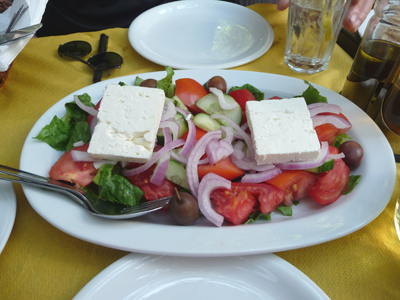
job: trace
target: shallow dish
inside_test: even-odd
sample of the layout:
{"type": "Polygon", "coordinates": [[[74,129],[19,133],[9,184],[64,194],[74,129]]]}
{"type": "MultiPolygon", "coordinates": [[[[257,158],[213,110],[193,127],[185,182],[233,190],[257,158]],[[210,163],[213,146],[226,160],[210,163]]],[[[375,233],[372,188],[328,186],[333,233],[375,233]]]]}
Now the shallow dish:
{"type": "MultiPolygon", "coordinates": [[[[320,86],[314,85],[332,103],[340,105],[353,126],[348,133],[354,140],[359,142],[364,148],[364,162],[354,173],[364,176],[361,182],[352,193],[327,206],[323,206],[310,199],[301,201],[300,205],[293,206],[293,217],[286,217],[273,213],[271,222],[263,221],[248,225],[216,227],[202,217],[194,225],[186,227],[174,225],[168,213],[162,211],[135,219],[121,221],[107,220],[89,215],[77,204],[62,195],[25,186],[23,188],[28,200],[34,209],[45,219],[59,229],[80,239],[108,247],[134,252],[162,255],[191,256],[233,256],[266,253],[294,249],[319,244],[345,236],[363,227],[380,214],[387,204],[393,192],[396,176],[396,168],[393,154],[390,145],[379,128],[364,112],[351,102],[334,92],[320,86]]],[[[73,94],[89,93],[94,103],[101,99],[106,84],[122,82],[133,84],[136,74],[100,82],[81,89],[61,100],[43,114],[33,127],[27,138],[22,151],[20,169],[46,176],[52,165],[62,153],[54,150],[41,141],[33,139],[44,126],[48,124],[55,115],[62,117],[65,113],[64,104],[73,100],[73,94]]],[[[229,86],[238,86],[249,83],[264,91],[266,98],[274,96],[289,97],[300,94],[308,87],[302,80],[284,76],[256,72],[219,70],[177,70],[173,79],[189,77],[203,83],[216,74],[224,77],[229,86]]],[[[144,79],[150,78],[159,79],[165,77],[166,72],[137,74],[144,79]]]]}
{"type": "Polygon", "coordinates": [[[252,61],[264,54],[271,47],[274,37],[272,27],[261,15],[243,6],[223,1],[191,1],[177,1],[161,5],[148,10],[136,18],[130,26],[128,33],[129,40],[134,49],[141,55],[152,62],[177,69],[222,69],[235,67],[252,61]]]}
{"type": "Polygon", "coordinates": [[[0,181],[0,254],[5,246],[8,240],[12,230],[15,219],[16,213],[16,199],[15,194],[12,183],[8,182],[4,182],[0,181]]]}
{"type": "Polygon", "coordinates": [[[230,258],[184,258],[160,256],[149,256],[131,253],[109,266],[93,279],[75,296],[74,300],[105,299],[125,299],[172,300],[189,299],[193,300],[216,299],[244,300],[289,299],[299,299],[316,300],[329,299],[327,295],[308,277],[286,261],[273,254],[230,258]]]}

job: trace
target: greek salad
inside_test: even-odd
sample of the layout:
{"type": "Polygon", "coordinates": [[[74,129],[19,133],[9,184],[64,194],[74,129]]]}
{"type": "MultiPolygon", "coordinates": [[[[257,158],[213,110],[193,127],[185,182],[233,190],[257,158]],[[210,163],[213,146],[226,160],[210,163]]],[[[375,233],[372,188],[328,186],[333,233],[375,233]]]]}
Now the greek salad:
{"type": "MultiPolygon", "coordinates": [[[[299,96],[305,99],[313,125],[321,146],[317,160],[259,165],[255,161],[252,137],[246,114],[246,103],[250,101],[260,101],[264,99],[264,93],[249,83],[228,88],[228,83],[220,76],[215,76],[202,84],[191,78],[173,79],[174,71],[166,66],[166,77],[160,80],[137,77],[133,85],[164,90],[166,97],[152,157],[145,163],[120,162],[94,158],[87,152],[97,120],[97,114],[102,99],[91,99],[89,94],[75,95],[73,101],[65,104],[66,112],[62,118],[55,116],[40,132],[35,138],[45,142],[56,150],[65,152],[49,171],[49,178],[72,183],[99,200],[110,201],[122,206],[133,206],[143,202],[173,195],[168,209],[172,218],[180,225],[193,225],[201,214],[218,227],[225,222],[235,225],[252,223],[261,218],[268,220],[276,213],[292,216],[292,205],[301,205],[301,201],[315,201],[323,205],[335,202],[343,195],[351,192],[360,180],[362,176],[350,174],[350,170],[356,169],[362,162],[363,148],[345,133],[351,128],[351,123],[342,112],[339,106],[331,104],[307,81],[308,88],[299,96]]],[[[278,95],[265,101],[277,101],[281,99],[278,95]]]]}

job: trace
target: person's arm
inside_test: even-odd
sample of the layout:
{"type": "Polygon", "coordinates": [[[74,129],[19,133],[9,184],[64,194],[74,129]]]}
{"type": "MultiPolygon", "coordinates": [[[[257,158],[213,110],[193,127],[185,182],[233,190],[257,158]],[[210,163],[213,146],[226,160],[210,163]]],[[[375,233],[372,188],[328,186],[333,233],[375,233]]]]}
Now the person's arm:
{"type": "MultiPolygon", "coordinates": [[[[368,14],[372,8],[375,0],[352,0],[348,11],[346,15],[342,26],[352,33],[356,31],[366,18],[368,14]]],[[[277,9],[281,11],[287,9],[289,5],[289,0],[277,0],[277,9]]]]}

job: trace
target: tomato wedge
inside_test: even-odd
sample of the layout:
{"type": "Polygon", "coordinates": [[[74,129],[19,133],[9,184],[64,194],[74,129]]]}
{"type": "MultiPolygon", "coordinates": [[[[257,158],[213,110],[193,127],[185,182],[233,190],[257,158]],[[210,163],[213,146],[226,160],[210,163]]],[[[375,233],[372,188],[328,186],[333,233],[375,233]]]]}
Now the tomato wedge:
{"type": "Polygon", "coordinates": [[[302,170],[287,170],[282,172],[282,173],[267,181],[267,183],[272,185],[285,192],[283,203],[288,206],[294,202],[292,201],[298,200],[306,196],[307,196],[307,190],[318,178],[318,176],[309,172],[302,170]]]}
{"type": "Polygon", "coordinates": [[[231,161],[230,157],[226,157],[228,158],[223,159],[212,165],[208,164],[200,165],[198,167],[198,172],[199,180],[201,180],[206,174],[210,173],[214,173],[226,179],[231,180],[235,179],[245,174],[245,171],[239,168],[231,162],[231,161]]]}
{"type": "Polygon", "coordinates": [[[72,160],[71,153],[72,150],[83,151],[87,151],[89,144],[85,144],[85,145],[78,147],[72,149],[63,154],[51,168],[49,172],[49,177],[56,180],[61,180],[73,183],[80,187],[84,187],[88,185],[93,182],[94,178],[97,173],[97,169],[95,169],[92,162],[76,162],[72,160]]]}
{"type": "MultiPolygon", "coordinates": [[[[332,203],[339,199],[343,192],[347,189],[349,178],[350,170],[347,166],[342,159],[335,159],[334,168],[326,173],[320,174],[320,178],[312,185],[307,189],[307,193],[317,202],[321,204],[327,204],[332,203]]],[[[330,147],[330,153],[334,154],[338,154],[339,150],[334,147],[330,147]]]]}
{"type": "MultiPolygon", "coordinates": [[[[350,123],[350,122],[342,113],[338,114],[330,113],[326,112],[328,113],[322,113],[318,115],[336,115],[346,120],[350,123]]],[[[337,129],[337,134],[342,134],[348,131],[351,127],[350,128],[344,129],[337,129]]]]}
{"type": "Polygon", "coordinates": [[[234,99],[240,106],[242,110],[242,124],[247,122],[246,109],[246,102],[249,101],[254,101],[256,100],[254,96],[251,92],[246,89],[238,89],[240,90],[235,90],[229,93],[230,96],[234,98],[234,99]]]}
{"type": "MultiPolygon", "coordinates": [[[[195,140],[197,141],[201,139],[201,138],[208,132],[204,130],[196,126],[195,125],[196,133],[196,138],[195,140]]],[[[188,135],[189,131],[187,131],[181,136],[181,140],[182,139],[186,140],[188,135]]]]}
{"type": "Polygon", "coordinates": [[[164,179],[164,180],[161,186],[156,185],[150,182],[150,179],[156,166],[157,165],[153,165],[152,167],[145,171],[135,175],[127,176],[127,179],[134,185],[138,187],[143,191],[145,199],[149,201],[169,196],[174,194],[175,184],[168,180],[169,179],[164,179]]]}
{"type": "MultiPolygon", "coordinates": [[[[91,115],[89,115],[87,119],[87,123],[89,124],[90,127],[92,121],[94,117],[91,115]]],[[[94,109],[99,110],[99,109],[101,102],[102,99],[100,99],[100,101],[95,105],[94,109]]]]}
{"type": "Polygon", "coordinates": [[[317,134],[318,138],[320,142],[324,141],[328,142],[329,145],[332,145],[334,142],[335,138],[338,133],[338,129],[333,125],[329,123],[324,124],[320,125],[314,128],[317,134]]]}
{"type": "Polygon", "coordinates": [[[282,202],[284,196],[284,192],[270,185],[266,184],[233,183],[230,190],[224,189],[218,189],[213,191],[210,196],[217,212],[230,222],[235,225],[241,224],[247,220],[250,213],[254,211],[259,206],[262,213],[269,213],[275,210],[278,205],[282,202]]]}
{"type": "Polygon", "coordinates": [[[209,93],[206,90],[201,84],[194,80],[190,78],[183,78],[175,80],[176,87],[175,94],[186,106],[191,112],[195,114],[203,112],[201,109],[196,106],[195,102],[209,93]]]}

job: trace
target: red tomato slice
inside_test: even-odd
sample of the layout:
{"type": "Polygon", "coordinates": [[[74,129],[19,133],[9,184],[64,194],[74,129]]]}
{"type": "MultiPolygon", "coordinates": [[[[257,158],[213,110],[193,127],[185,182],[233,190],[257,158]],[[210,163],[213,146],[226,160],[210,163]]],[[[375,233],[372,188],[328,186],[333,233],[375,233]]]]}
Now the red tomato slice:
{"type": "Polygon", "coordinates": [[[212,172],[220,176],[226,178],[224,179],[232,180],[236,178],[245,174],[245,171],[237,167],[237,166],[232,163],[230,157],[221,160],[215,164],[211,165],[209,164],[199,165],[198,168],[198,172],[199,180],[200,180],[207,174],[212,172]]]}
{"type": "Polygon", "coordinates": [[[267,99],[272,100],[278,100],[282,99],[282,98],[278,96],[274,96],[267,99]]]}
{"type": "Polygon", "coordinates": [[[329,145],[332,145],[334,141],[336,136],[338,133],[338,129],[333,125],[329,123],[324,124],[320,125],[314,128],[317,134],[318,138],[320,142],[325,141],[329,143],[329,145]]]}
{"type": "Polygon", "coordinates": [[[247,220],[251,212],[260,204],[260,208],[263,213],[270,213],[282,202],[284,193],[275,187],[265,184],[256,184],[232,183],[231,190],[221,189],[214,190],[211,194],[212,201],[215,205],[215,209],[219,214],[223,215],[225,219],[235,225],[241,224],[247,220]]]}
{"type": "Polygon", "coordinates": [[[246,109],[246,102],[249,101],[254,101],[256,100],[254,96],[251,92],[246,89],[239,89],[241,90],[236,90],[229,93],[230,96],[234,98],[234,99],[240,106],[242,110],[242,124],[247,122],[246,109]]]}
{"type": "MultiPolygon", "coordinates": [[[[335,159],[334,165],[333,169],[323,174],[320,174],[321,177],[311,186],[307,189],[307,193],[317,202],[321,204],[327,204],[335,202],[342,194],[347,188],[349,179],[350,170],[347,166],[342,159],[335,159]]],[[[335,154],[339,154],[338,148],[330,147],[330,153],[335,154]]]]}
{"type": "Polygon", "coordinates": [[[266,182],[285,192],[283,203],[288,206],[292,204],[296,200],[303,198],[307,195],[307,190],[318,178],[318,176],[306,171],[302,170],[287,170],[269,180],[266,182]]]}
{"type": "MultiPolygon", "coordinates": [[[[200,140],[200,139],[208,132],[204,130],[196,126],[195,125],[196,131],[196,141],[200,140]]],[[[181,139],[182,139],[186,140],[188,135],[189,131],[185,132],[181,137],[181,139]]]]}
{"type": "MultiPolygon", "coordinates": [[[[56,180],[61,180],[73,183],[80,187],[88,186],[93,181],[97,171],[94,167],[92,162],[76,162],[72,160],[71,154],[71,150],[67,151],[69,152],[64,153],[52,167],[49,172],[49,177],[56,180]]],[[[89,144],[85,144],[85,145],[78,147],[73,148],[72,150],[83,151],[87,151],[89,144]]]]}
{"type": "Polygon", "coordinates": [[[186,106],[193,114],[204,112],[196,106],[195,102],[209,93],[206,90],[201,84],[194,80],[189,78],[185,78],[181,79],[177,79],[175,82],[176,86],[175,94],[186,106]]]}
{"type": "Polygon", "coordinates": [[[150,179],[156,166],[157,165],[153,165],[152,167],[145,171],[135,175],[127,176],[127,179],[134,185],[138,187],[143,191],[145,199],[149,201],[169,196],[174,194],[175,184],[168,180],[169,179],[164,179],[164,180],[161,186],[156,185],[150,182],[150,179]]]}
{"type": "MultiPolygon", "coordinates": [[[[92,121],[94,117],[91,115],[89,115],[87,119],[87,123],[89,124],[90,127],[92,121]]],[[[100,101],[96,104],[94,108],[97,110],[99,110],[99,109],[101,102],[101,98],[100,101]]]]}

